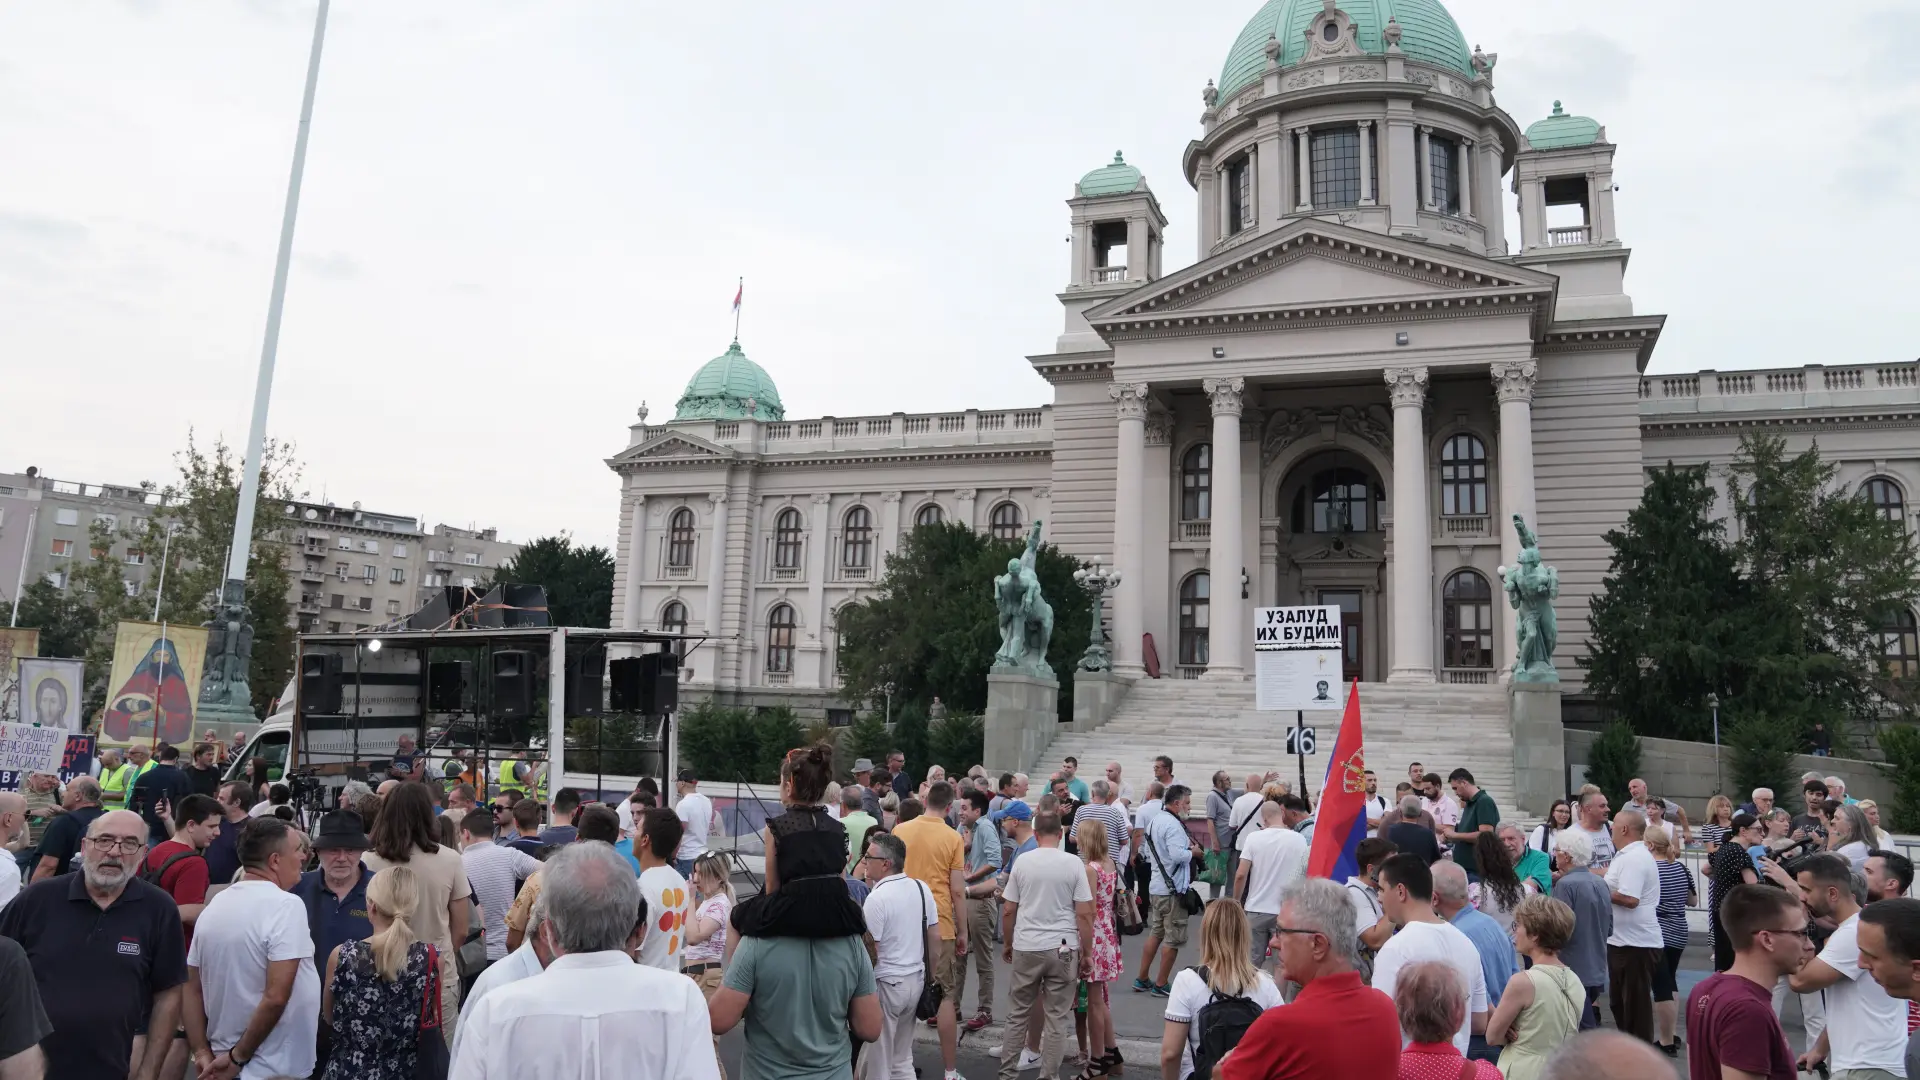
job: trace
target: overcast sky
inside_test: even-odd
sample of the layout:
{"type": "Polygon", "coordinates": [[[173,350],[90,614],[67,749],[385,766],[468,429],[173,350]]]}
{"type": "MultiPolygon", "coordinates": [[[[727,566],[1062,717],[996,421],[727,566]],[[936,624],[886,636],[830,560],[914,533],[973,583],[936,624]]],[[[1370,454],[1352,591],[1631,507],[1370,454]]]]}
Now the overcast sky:
{"type": "MultiPolygon", "coordinates": [[[[1042,404],[1051,396],[1023,357],[1049,350],[1059,327],[1072,182],[1120,149],[1144,169],[1170,218],[1168,270],[1194,260],[1194,202],[1177,162],[1199,130],[1200,94],[1259,0],[1174,5],[1144,0],[982,0],[933,8],[895,1],[679,4],[606,0],[334,0],[315,116],[269,430],[296,443],[311,496],[460,524],[495,525],[516,541],[563,530],[605,544],[616,526],[616,482],[601,460],[621,449],[640,401],[665,419],[693,369],[727,347],[736,276],[746,276],[743,348],[777,379],[789,417],[1042,404]]],[[[189,429],[243,444],[315,4],[312,0],[22,0],[0,6],[0,468],[91,482],[165,481],[189,429]]],[[[1670,315],[1654,370],[1913,360],[1920,276],[1908,252],[1920,191],[1920,8],[1894,0],[1818,12],[1803,4],[1452,0],[1467,41],[1499,54],[1494,96],[1524,128],[1555,100],[1604,123],[1617,151],[1618,213],[1637,310],[1670,315]]]]}

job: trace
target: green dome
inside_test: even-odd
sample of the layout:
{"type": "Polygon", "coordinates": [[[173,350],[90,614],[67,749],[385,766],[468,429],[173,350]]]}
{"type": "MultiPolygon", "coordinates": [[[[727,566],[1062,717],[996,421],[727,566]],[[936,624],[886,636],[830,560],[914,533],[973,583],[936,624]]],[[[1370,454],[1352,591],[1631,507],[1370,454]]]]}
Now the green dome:
{"type": "Polygon", "coordinates": [[[1139,169],[1125,163],[1121,151],[1116,151],[1113,162],[1084,175],[1077,185],[1079,196],[1086,197],[1132,193],[1138,189],[1143,181],[1143,175],[1139,169]]]}
{"type": "Polygon", "coordinates": [[[1552,115],[1529,126],[1524,134],[1532,148],[1541,150],[1594,145],[1599,140],[1601,125],[1591,118],[1564,113],[1560,100],[1555,100],[1552,115]]]}
{"type": "Polygon", "coordinates": [[[745,356],[736,339],[725,353],[709,361],[694,375],[677,404],[675,420],[715,419],[736,420],[749,418],[748,401],[753,401],[752,419],[783,421],[784,409],[773,381],[766,371],[745,356]]]}
{"type": "MultiPolygon", "coordinates": [[[[1409,57],[1453,70],[1468,78],[1474,77],[1468,46],[1456,23],[1438,0],[1341,0],[1337,7],[1348,15],[1355,27],[1357,47],[1369,54],[1385,54],[1382,31],[1390,20],[1397,22],[1402,32],[1400,48],[1409,57]]],[[[1305,52],[1305,31],[1325,9],[1321,0],[1268,0],[1244,27],[1224,64],[1218,88],[1222,101],[1259,79],[1266,62],[1264,48],[1270,35],[1278,38],[1281,49],[1278,61],[1283,66],[1299,63],[1305,52]]]]}

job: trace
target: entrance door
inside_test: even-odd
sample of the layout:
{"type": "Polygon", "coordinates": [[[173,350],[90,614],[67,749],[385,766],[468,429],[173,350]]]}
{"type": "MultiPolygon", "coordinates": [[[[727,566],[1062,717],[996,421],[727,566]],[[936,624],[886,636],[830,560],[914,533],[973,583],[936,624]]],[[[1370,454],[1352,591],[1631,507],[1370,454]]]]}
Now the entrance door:
{"type": "Polygon", "coordinates": [[[1322,589],[1319,595],[1319,604],[1327,606],[1338,606],[1341,612],[1343,647],[1343,681],[1350,682],[1363,678],[1363,629],[1360,591],[1354,590],[1342,590],[1322,589]]]}

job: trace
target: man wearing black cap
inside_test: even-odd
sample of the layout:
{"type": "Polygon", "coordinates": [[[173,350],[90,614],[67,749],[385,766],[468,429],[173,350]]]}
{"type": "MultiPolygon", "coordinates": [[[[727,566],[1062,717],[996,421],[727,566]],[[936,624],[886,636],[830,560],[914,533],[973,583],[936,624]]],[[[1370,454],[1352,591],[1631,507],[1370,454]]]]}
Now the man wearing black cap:
{"type": "MultiPolygon", "coordinates": [[[[322,815],[311,842],[321,864],[320,869],[303,873],[291,892],[305,904],[316,957],[329,957],[337,946],[348,941],[366,940],[372,933],[365,890],[375,873],[361,863],[362,854],[371,847],[359,814],[351,811],[332,811],[322,815]]],[[[318,1030],[315,1075],[324,1073],[330,1050],[331,1032],[324,1016],[318,1030]]]]}

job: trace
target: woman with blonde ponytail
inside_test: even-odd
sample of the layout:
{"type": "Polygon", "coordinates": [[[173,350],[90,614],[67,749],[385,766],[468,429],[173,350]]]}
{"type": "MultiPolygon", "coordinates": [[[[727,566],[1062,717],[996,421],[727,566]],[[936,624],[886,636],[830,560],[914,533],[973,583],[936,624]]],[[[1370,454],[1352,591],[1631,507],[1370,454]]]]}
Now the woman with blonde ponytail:
{"type": "Polygon", "coordinates": [[[374,931],[367,940],[342,943],[328,958],[322,1013],[332,1029],[332,1050],[324,1080],[412,1080],[416,1076],[420,1017],[433,965],[434,946],[417,938],[412,922],[422,887],[416,874],[404,865],[381,870],[370,880],[366,892],[369,919],[374,931]]]}

